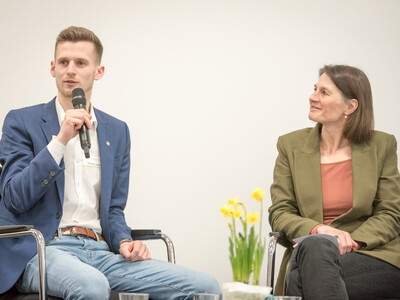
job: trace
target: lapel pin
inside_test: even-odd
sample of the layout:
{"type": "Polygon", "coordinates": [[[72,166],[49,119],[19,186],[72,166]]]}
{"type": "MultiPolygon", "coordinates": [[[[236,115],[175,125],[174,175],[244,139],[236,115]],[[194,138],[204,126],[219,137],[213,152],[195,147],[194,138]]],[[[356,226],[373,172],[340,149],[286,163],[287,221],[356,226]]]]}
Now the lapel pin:
{"type": "Polygon", "coordinates": [[[110,142],[108,140],[106,143],[107,146],[110,146],[110,142]]]}

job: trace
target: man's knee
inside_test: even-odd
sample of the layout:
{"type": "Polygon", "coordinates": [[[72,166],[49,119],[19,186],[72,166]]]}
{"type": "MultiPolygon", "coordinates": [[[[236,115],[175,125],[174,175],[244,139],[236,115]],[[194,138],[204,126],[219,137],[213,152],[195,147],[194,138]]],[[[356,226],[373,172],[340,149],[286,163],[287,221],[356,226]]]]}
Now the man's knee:
{"type": "Polygon", "coordinates": [[[83,276],[71,286],[72,287],[64,291],[65,295],[65,299],[99,300],[109,300],[110,290],[109,283],[107,279],[104,275],[100,273],[96,275],[92,274],[85,276],[83,276]]]}
{"type": "Polygon", "coordinates": [[[215,278],[208,274],[202,273],[201,272],[198,276],[198,280],[191,281],[193,293],[203,293],[222,294],[219,283],[218,282],[215,278]]]}

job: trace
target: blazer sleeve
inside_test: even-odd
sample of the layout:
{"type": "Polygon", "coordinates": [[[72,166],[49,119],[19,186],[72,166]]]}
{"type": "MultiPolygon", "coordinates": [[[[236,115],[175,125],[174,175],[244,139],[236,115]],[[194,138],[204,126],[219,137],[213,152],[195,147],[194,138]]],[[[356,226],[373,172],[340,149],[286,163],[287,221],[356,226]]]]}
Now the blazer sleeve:
{"type": "Polygon", "coordinates": [[[386,143],[384,143],[382,154],[378,153],[379,173],[380,171],[377,190],[373,204],[373,210],[372,215],[355,230],[351,234],[352,238],[357,241],[364,242],[367,246],[362,248],[368,250],[376,248],[389,242],[399,235],[400,229],[400,177],[398,169],[397,144],[395,137],[390,135],[386,143]]]}
{"type": "Polygon", "coordinates": [[[47,149],[45,140],[42,145],[34,144],[33,140],[34,138],[29,131],[29,124],[26,124],[24,119],[19,110],[9,112],[4,121],[2,138],[0,144],[0,161],[3,166],[1,174],[0,187],[0,192],[5,205],[10,212],[17,214],[21,214],[25,212],[35,205],[46,193],[58,176],[63,173],[63,169],[56,163],[47,149]]]}
{"type": "Polygon", "coordinates": [[[269,210],[269,220],[272,230],[275,231],[280,232],[280,243],[286,247],[293,245],[292,239],[309,234],[314,227],[320,223],[307,217],[306,218],[301,216],[296,197],[294,184],[293,181],[293,172],[292,168],[293,160],[293,148],[285,144],[285,138],[279,137],[277,145],[278,151],[278,155],[274,169],[273,182],[270,188],[272,204],[269,210]]]}

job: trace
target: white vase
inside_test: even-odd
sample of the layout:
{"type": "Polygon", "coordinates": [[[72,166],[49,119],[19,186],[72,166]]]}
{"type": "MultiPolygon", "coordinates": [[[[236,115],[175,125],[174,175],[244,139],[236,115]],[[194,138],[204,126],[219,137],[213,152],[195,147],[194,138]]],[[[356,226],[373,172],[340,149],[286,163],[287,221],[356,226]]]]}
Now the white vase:
{"type": "Polygon", "coordinates": [[[239,282],[229,282],[223,284],[223,292],[224,300],[263,300],[270,295],[271,291],[270,287],[254,285],[251,285],[239,282]]]}

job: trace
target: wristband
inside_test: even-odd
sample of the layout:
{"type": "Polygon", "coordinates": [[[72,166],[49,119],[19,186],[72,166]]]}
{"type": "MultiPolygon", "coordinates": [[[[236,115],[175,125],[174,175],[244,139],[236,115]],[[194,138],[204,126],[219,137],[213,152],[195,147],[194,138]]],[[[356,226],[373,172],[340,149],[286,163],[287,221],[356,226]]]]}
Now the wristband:
{"type": "Polygon", "coordinates": [[[118,247],[119,250],[120,248],[123,243],[132,241],[132,239],[123,239],[119,242],[118,247]]]}

